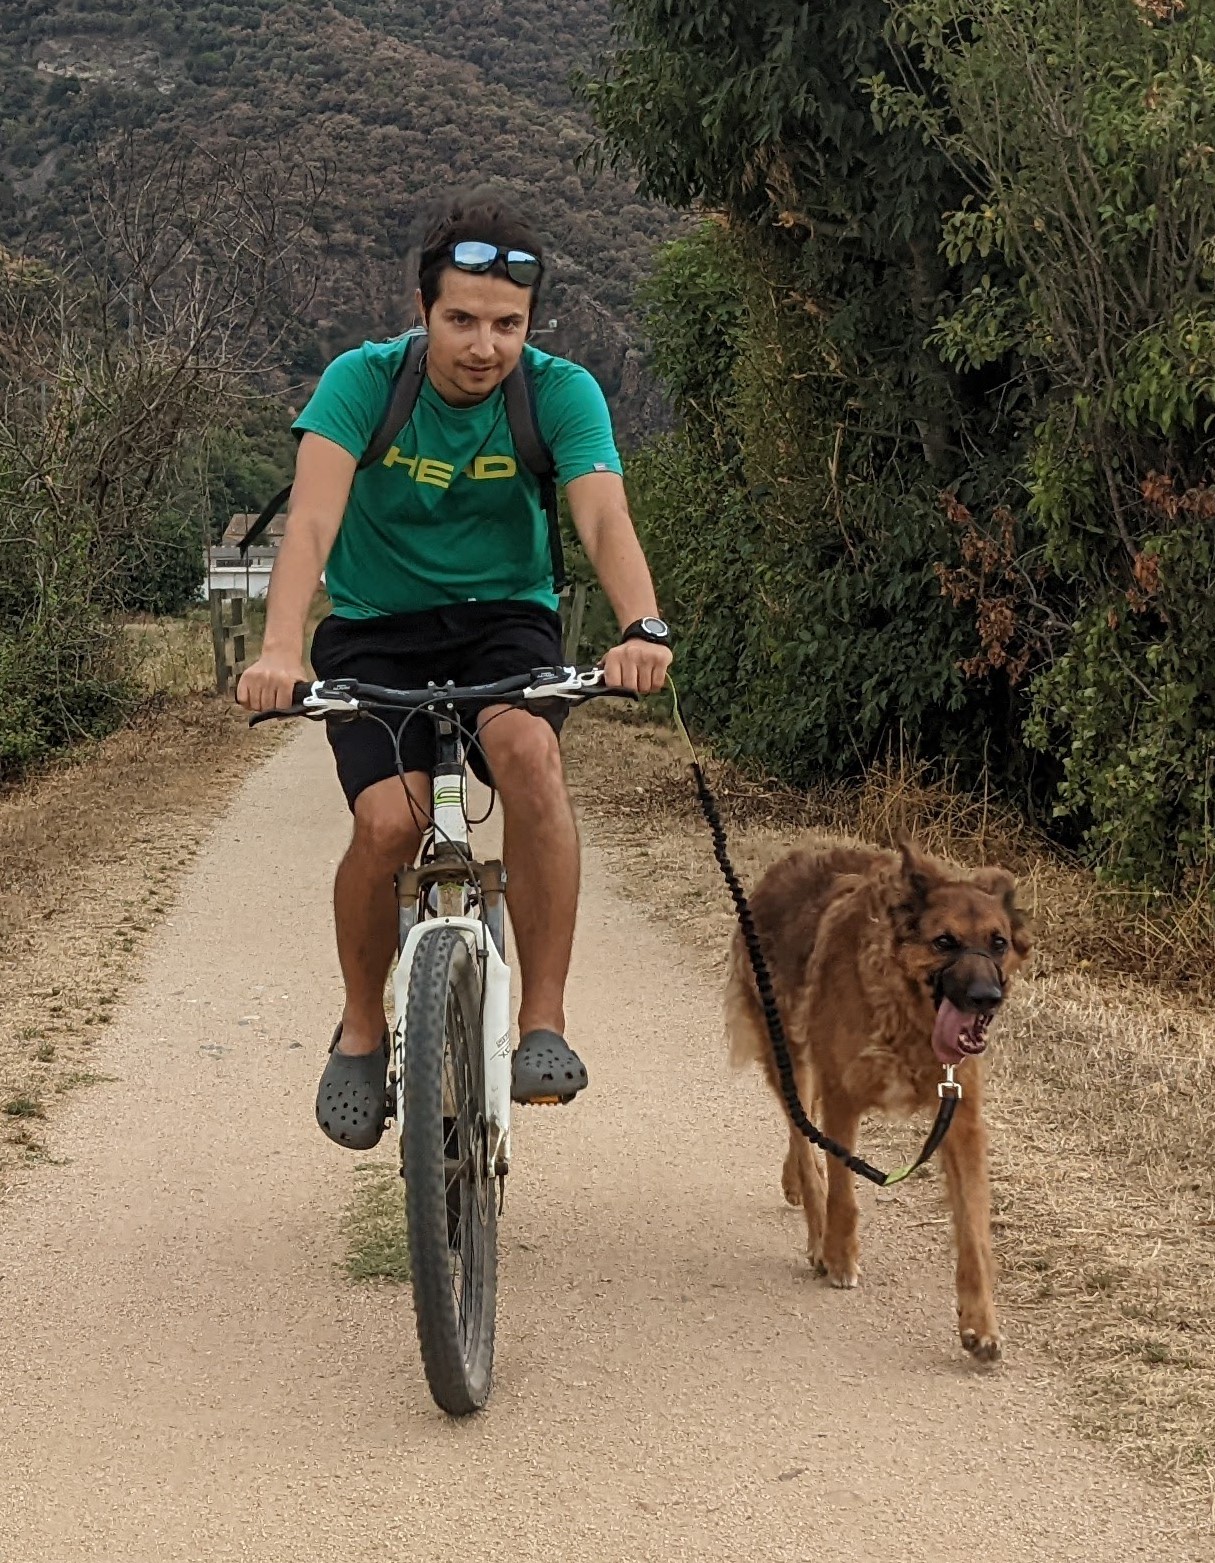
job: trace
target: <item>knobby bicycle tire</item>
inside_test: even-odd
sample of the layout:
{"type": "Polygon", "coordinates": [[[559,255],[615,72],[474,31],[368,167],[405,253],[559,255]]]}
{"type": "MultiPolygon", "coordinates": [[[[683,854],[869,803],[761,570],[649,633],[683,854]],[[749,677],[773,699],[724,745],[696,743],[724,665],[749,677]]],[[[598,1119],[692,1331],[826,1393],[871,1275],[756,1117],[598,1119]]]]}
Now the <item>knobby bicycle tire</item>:
{"type": "Polygon", "coordinates": [[[497,1267],[496,1190],[486,1168],[483,1056],[480,1028],[480,973],[464,936],[446,927],[422,938],[414,955],[408,992],[403,1060],[403,1157],[415,1317],[424,1370],[434,1400],[449,1415],[466,1415],[484,1406],[490,1392],[494,1344],[497,1267]]]}

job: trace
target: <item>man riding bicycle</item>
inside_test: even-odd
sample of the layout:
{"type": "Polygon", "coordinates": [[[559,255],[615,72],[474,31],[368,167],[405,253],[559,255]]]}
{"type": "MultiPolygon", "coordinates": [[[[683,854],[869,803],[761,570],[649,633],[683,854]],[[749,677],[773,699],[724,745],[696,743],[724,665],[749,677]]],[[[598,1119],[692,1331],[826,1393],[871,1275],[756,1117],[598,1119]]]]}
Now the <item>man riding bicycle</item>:
{"type": "MultiPolygon", "coordinates": [[[[630,517],[609,412],[600,388],[586,369],[525,345],[544,267],[541,246],[526,222],[494,191],[454,201],[424,236],[416,304],[428,333],[424,377],[412,417],[381,461],[360,470],[408,348],[408,337],[364,345],[333,360],[294,426],[299,445],[285,533],[272,576],[262,654],[241,677],[236,698],[251,711],[285,709],[303,680],[304,623],[323,570],[333,610],[315,632],[310,657],[319,678],[352,678],[398,688],[489,682],[563,661],[553,559],[539,484],[515,451],[501,386],[522,359],[530,380],[539,432],[551,451],[573,522],[623,631],[603,662],[607,683],[647,695],[662,688],[671,659],[668,630],[659,617],[651,577],[630,517]]],[[[399,740],[406,781],[402,788],[392,735],[377,722],[329,722],[328,735],[354,823],[351,842],[336,874],[333,909],[346,1000],[317,1094],[317,1120],[328,1137],[353,1149],[371,1148],[382,1134],[388,1053],[384,985],[396,947],[395,871],[417,858],[430,806],[434,724],[409,722],[399,740]]],[[[565,1039],[564,991],[572,948],[579,880],[579,842],[557,743],[563,713],[497,706],[479,710],[473,768],[496,785],[503,804],[507,898],[523,978],[511,1096],[516,1101],[570,1099],[587,1084],[586,1070],[565,1039]]]]}

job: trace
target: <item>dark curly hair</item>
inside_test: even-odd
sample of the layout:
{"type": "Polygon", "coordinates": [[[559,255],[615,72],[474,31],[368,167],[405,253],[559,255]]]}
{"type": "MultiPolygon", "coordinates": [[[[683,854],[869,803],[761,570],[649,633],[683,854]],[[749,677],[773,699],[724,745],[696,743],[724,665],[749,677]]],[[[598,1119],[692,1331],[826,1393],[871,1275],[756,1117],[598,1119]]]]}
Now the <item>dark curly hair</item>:
{"type": "MultiPolygon", "coordinates": [[[[525,250],[543,262],[543,250],[538,234],[505,192],[491,187],[481,187],[451,196],[425,216],[417,280],[425,311],[428,315],[438,296],[442,274],[451,267],[449,252],[452,245],[465,240],[479,240],[502,247],[525,250]]],[[[540,280],[530,288],[529,316],[535,308],[540,286],[540,280]]]]}

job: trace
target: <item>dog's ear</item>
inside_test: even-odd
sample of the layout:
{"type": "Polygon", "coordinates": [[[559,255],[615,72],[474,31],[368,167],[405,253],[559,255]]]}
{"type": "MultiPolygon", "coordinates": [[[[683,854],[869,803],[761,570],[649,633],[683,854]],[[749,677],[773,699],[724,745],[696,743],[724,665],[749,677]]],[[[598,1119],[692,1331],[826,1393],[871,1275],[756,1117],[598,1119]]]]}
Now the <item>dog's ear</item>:
{"type": "Polygon", "coordinates": [[[1027,915],[1016,905],[1016,882],[1013,875],[1006,869],[998,867],[977,869],[970,877],[977,888],[1000,899],[1010,922],[1013,945],[1022,960],[1028,955],[1032,946],[1032,932],[1027,915]]]}
{"type": "Polygon", "coordinates": [[[1012,873],[1001,867],[987,867],[975,870],[970,874],[971,881],[981,890],[1001,900],[1007,910],[1011,913],[1015,899],[1016,883],[1012,873]]]}
{"type": "Polygon", "coordinates": [[[897,840],[901,858],[902,878],[911,893],[913,910],[923,909],[933,886],[938,882],[939,877],[932,865],[916,847],[905,831],[900,830],[897,840]]]}

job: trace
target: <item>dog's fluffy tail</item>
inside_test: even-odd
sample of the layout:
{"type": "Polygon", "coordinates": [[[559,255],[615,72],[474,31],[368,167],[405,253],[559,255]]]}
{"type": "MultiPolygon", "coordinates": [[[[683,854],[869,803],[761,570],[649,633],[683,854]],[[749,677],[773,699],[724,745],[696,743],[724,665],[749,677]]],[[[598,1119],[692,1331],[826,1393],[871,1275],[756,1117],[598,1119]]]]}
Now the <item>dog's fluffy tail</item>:
{"type": "Polygon", "coordinates": [[[769,1045],[749,963],[741,936],[736,933],[731,943],[724,999],[724,1017],[730,1064],[737,1069],[763,1061],[769,1045]]]}

